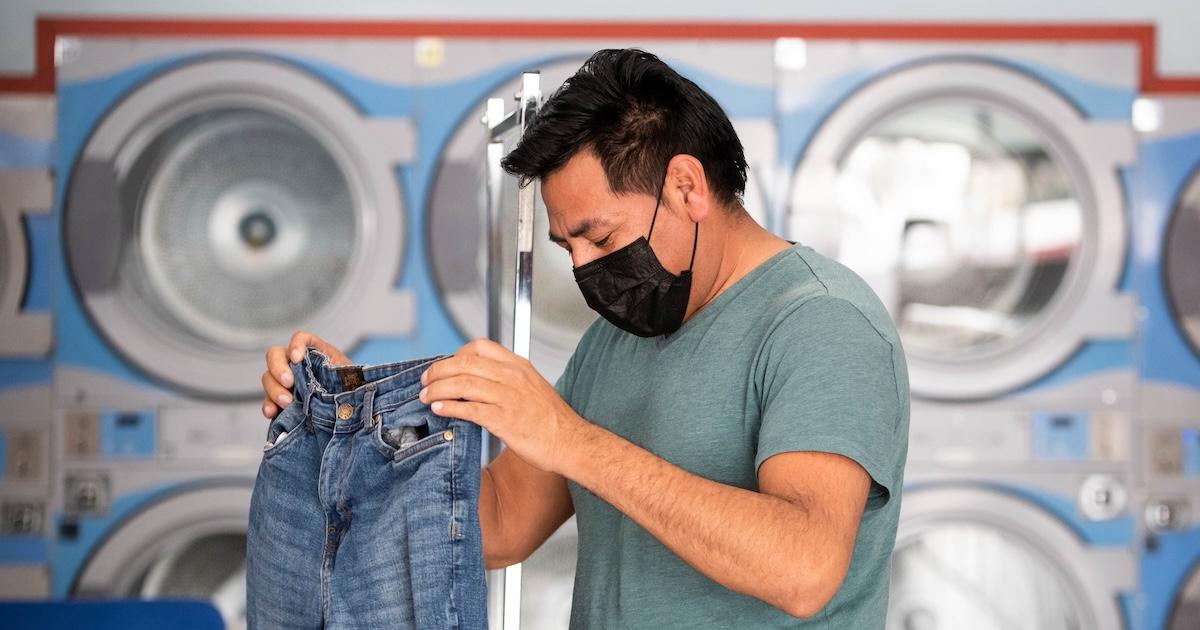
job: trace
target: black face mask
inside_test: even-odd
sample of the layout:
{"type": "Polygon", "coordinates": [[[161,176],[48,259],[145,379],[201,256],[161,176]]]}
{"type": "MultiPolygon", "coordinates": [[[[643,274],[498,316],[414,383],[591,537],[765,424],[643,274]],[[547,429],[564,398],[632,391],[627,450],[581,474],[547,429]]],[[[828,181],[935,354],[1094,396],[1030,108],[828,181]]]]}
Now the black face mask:
{"type": "Polygon", "coordinates": [[[682,325],[690,295],[691,274],[698,238],[698,222],[695,231],[692,256],[688,269],[676,276],[665,269],[655,255],[649,243],[661,198],[661,187],[649,233],[646,237],[639,237],[627,246],[574,269],[574,276],[589,307],[616,326],[635,335],[647,337],[673,333],[682,325]]]}

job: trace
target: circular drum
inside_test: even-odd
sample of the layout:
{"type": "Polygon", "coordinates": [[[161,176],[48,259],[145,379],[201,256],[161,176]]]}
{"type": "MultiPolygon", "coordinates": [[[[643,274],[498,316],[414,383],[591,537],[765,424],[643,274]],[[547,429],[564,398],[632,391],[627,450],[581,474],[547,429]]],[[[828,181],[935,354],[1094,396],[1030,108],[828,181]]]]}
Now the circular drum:
{"type": "Polygon", "coordinates": [[[1178,592],[1172,605],[1167,630],[1189,630],[1200,626],[1200,566],[1193,568],[1187,582],[1178,592]]]}
{"type": "Polygon", "coordinates": [[[304,71],[274,60],[222,57],[200,59],[162,71],[126,95],[95,127],[71,171],[64,210],[65,243],[71,277],[85,311],[113,348],[150,376],[187,392],[222,397],[256,395],[265,347],[285,341],[298,327],[315,330],[339,347],[348,348],[384,313],[399,320],[407,314],[388,302],[400,263],[403,210],[394,166],[400,141],[372,131],[372,122],[327,83],[304,71]]]}
{"type": "MultiPolygon", "coordinates": [[[[487,181],[485,155],[487,129],[480,121],[486,107],[486,97],[467,112],[442,151],[429,200],[428,216],[431,265],[442,301],[459,331],[466,338],[487,337],[487,181]]],[[[565,252],[547,240],[548,224],[546,207],[538,193],[534,215],[533,280],[530,358],[546,378],[553,381],[561,372],[582,333],[596,316],[587,306],[574,282],[571,260],[565,252]]],[[[515,258],[515,215],[505,214],[500,217],[503,268],[501,274],[501,330],[511,331],[515,258]]],[[[547,96],[580,67],[582,58],[539,67],[543,97],[547,96]]],[[[504,97],[507,111],[515,108],[511,96],[521,89],[518,75],[493,91],[492,97],[504,97]]],[[[515,184],[503,189],[515,196],[515,184]]],[[[515,208],[515,201],[501,206],[515,208]]]]}
{"type": "Polygon", "coordinates": [[[248,511],[252,490],[249,486],[216,486],[181,492],[150,503],[119,524],[91,554],[71,589],[72,597],[163,598],[187,598],[208,599],[220,613],[229,629],[246,628],[246,600],[245,563],[248,511]]]}
{"type": "Polygon", "coordinates": [[[1116,629],[1120,627],[1117,599],[1118,587],[1107,583],[1102,558],[1093,558],[1071,529],[1041,508],[1006,493],[978,488],[944,486],[906,490],[892,563],[887,626],[891,630],[1009,629],[1051,630],[1116,629]]]}
{"type": "Polygon", "coordinates": [[[1125,220],[1116,168],[1126,157],[1132,138],[1127,128],[1086,121],[1070,104],[1045,85],[1014,70],[980,62],[938,62],[906,68],[870,83],[844,101],[819,129],[796,171],[789,210],[790,236],[849,266],[869,283],[893,315],[908,353],[913,392],[931,398],[977,398],[999,394],[1030,382],[1062,363],[1087,339],[1129,325],[1129,309],[1120,310],[1117,283],[1124,259],[1125,220]]]}
{"type": "Polygon", "coordinates": [[[1200,241],[1200,173],[1193,176],[1182,196],[1171,220],[1166,239],[1163,269],[1164,276],[1163,281],[1171,308],[1180,331],[1195,352],[1200,356],[1200,249],[1197,245],[1200,241]]]}
{"type": "MultiPolygon", "coordinates": [[[[486,96],[467,112],[445,146],[439,160],[428,207],[431,267],[443,302],[458,330],[466,338],[487,337],[487,250],[486,235],[487,195],[485,154],[486,128],[480,121],[486,107],[486,96]]],[[[549,228],[546,208],[539,192],[536,196],[534,228],[532,311],[530,359],[544,376],[552,381],[560,375],[584,330],[597,316],[587,307],[574,280],[570,255],[547,239],[549,228]]],[[[515,246],[515,215],[507,214],[501,217],[502,273],[500,331],[511,331],[515,246]]],[[[543,98],[550,96],[586,60],[586,56],[539,66],[543,98]]],[[[749,173],[743,205],[757,222],[766,226],[765,197],[753,173],[749,173]]],[[[489,96],[504,99],[508,110],[515,108],[511,96],[520,90],[520,76],[513,77],[489,96]]],[[[512,177],[505,175],[504,194],[515,198],[516,187],[512,177]]],[[[514,200],[503,207],[516,206],[514,200]]]]}

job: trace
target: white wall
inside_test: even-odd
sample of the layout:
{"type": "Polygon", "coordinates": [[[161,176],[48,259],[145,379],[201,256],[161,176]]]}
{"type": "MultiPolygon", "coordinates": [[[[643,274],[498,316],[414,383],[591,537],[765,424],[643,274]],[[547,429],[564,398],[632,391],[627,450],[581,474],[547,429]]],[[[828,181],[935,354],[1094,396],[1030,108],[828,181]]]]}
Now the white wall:
{"type": "Polygon", "coordinates": [[[640,0],[633,2],[614,0],[560,0],[553,2],[526,0],[339,0],[75,0],[0,0],[0,74],[27,74],[33,71],[35,17],[39,14],[134,16],[183,16],[279,18],[296,17],[501,20],[627,20],[650,21],[728,20],[765,21],[985,21],[1156,22],[1159,30],[1158,48],[1159,72],[1166,75],[1200,75],[1200,45],[1196,44],[1200,20],[1200,0],[765,0],[746,2],[723,0],[640,0]]]}

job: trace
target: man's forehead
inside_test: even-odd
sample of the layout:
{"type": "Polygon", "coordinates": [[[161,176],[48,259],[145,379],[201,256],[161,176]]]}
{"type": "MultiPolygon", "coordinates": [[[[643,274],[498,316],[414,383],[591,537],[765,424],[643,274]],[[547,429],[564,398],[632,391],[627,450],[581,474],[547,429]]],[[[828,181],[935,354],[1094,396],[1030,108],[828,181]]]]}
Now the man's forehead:
{"type": "Polygon", "coordinates": [[[594,196],[600,193],[609,193],[608,181],[600,162],[591,152],[581,151],[571,157],[565,164],[544,176],[541,182],[543,190],[548,188],[552,189],[555,196],[576,196],[581,195],[594,196]]]}
{"type": "Polygon", "coordinates": [[[599,168],[592,169],[582,165],[574,158],[568,163],[543,177],[540,183],[541,195],[551,218],[558,216],[579,219],[597,214],[613,204],[613,197],[603,170],[599,168]]]}

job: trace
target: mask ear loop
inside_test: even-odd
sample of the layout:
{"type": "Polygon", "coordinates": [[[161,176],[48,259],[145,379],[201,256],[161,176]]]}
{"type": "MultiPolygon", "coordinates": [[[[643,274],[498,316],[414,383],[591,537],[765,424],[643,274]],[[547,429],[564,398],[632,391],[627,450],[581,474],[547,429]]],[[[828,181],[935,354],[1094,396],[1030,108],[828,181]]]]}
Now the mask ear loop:
{"type": "Polygon", "coordinates": [[[654,226],[656,221],[657,213],[661,204],[661,199],[662,193],[665,188],[665,182],[666,174],[664,174],[658,195],[656,199],[656,206],[652,218],[652,222],[646,239],[648,244],[652,235],[654,226]]]}
{"type": "MultiPolygon", "coordinates": [[[[646,236],[648,245],[652,234],[658,211],[661,204],[661,197],[665,184],[665,176],[664,174],[663,183],[660,188],[656,202],[656,206],[652,218],[652,222],[647,237],[646,236]]],[[[694,265],[694,260],[697,248],[698,240],[698,222],[695,224],[693,250],[687,271],[690,272],[694,265]]]]}
{"type": "Polygon", "coordinates": [[[693,250],[691,258],[687,272],[690,273],[694,265],[694,261],[697,248],[698,238],[698,222],[695,223],[694,237],[693,250]]]}

